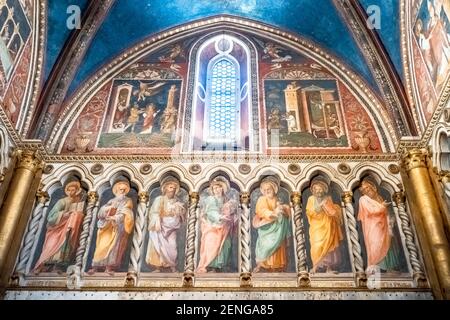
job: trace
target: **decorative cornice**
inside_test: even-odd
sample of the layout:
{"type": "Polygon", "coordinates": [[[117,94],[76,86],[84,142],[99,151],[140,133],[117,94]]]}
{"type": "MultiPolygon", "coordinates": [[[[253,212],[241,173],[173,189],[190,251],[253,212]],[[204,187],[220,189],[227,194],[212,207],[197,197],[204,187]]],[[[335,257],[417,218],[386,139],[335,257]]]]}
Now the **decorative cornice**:
{"type": "MultiPolygon", "coordinates": [[[[366,161],[389,162],[401,160],[397,153],[390,154],[376,154],[372,155],[362,154],[332,154],[328,155],[310,154],[284,155],[279,155],[276,159],[270,156],[260,155],[237,155],[233,157],[234,163],[246,162],[247,163],[261,163],[265,162],[270,163],[309,163],[313,161],[324,162],[357,161],[366,161]]],[[[49,163],[63,163],[72,162],[95,163],[100,162],[105,163],[124,162],[133,162],[144,163],[148,162],[179,163],[190,163],[194,160],[198,160],[193,155],[188,154],[184,155],[101,155],[76,155],[72,156],[62,155],[46,155],[45,160],[49,163]]],[[[199,155],[198,159],[205,163],[230,162],[230,154],[218,154],[210,155],[199,155]]]]}
{"type": "Polygon", "coordinates": [[[359,2],[355,0],[333,0],[336,6],[348,23],[355,39],[362,51],[388,105],[391,116],[396,122],[396,126],[401,136],[412,136],[417,135],[417,131],[416,124],[413,119],[413,114],[409,106],[401,81],[397,75],[387,53],[384,48],[380,39],[375,31],[370,29],[367,24],[367,17],[364,10],[359,2]]]}
{"type": "Polygon", "coordinates": [[[97,31],[107,15],[111,7],[115,0],[100,0],[96,1],[91,1],[84,16],[81,29],[73,31],[55,65],[47,83],[43,91],[32,122],[31,133],[34,137],[44,140],[47,138],[49,129],[51,129],[55,121],[55,115],[59,114],[59,109],[64,100],[70,84],[74,77],[78,68],[88,49],[97,31]],[[51,107],[56,109],[50,112],[51,107]]]}

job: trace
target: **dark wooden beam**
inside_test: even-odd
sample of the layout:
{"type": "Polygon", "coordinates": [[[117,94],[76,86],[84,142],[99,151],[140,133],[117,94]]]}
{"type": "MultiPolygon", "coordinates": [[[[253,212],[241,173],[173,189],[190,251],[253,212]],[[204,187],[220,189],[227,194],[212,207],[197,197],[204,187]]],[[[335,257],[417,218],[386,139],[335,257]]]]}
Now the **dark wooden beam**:
{"type": "Polygon", "coordinates": [[[409,104],[404,86],[376,30],[368,25],[368,17],[366,12],[358,0],[333,0],[337,8],[347,23],[358,45],[362,51],[378,85],[388,108],[389,113],[393,120],[400,136],[418,136],[418,128],[414,121],[412,108],[409,104]]]}
{"type": "Polygon", "coordinates": [[[57,120],[57,116],[66,97],[67,92],[74,77],[97,31],[108,14],[110,8],[114,4],[115,0],[91,0],[82,18],[81,28],[73,30],[58,58],[43,89],[36,109],[33,115],[30,129],[28,137],[39,139],[45,141],[52,128],[57,120]]]}

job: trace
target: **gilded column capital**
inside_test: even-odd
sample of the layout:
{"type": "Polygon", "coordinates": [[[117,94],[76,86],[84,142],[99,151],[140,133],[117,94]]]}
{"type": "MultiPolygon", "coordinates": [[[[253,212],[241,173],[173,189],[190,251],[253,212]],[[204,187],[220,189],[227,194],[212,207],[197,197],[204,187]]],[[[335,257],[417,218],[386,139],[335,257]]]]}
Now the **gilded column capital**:
{"type": "Polygon", "coordinates": [[[419,149],[415,148],[408,151],[405,151],[402,156],[402,165],[405,169],[408,172],[416,168],[427,168],[427,158],[429,154],[428,150],[426,149],[419,149]]]}
{"type": "Polygon", "coordinates": [[[149,193],[145,191],[144,192],[140,192],[138,196],[139,198],[139,203],[147,203],[149,199],[149,193]]]}
{"type": "Polygon", "coordinates": [[[15,153],[17,157],[18,163],[17,161],[16,167],[17,169],[21,168],[26,169],[34,173],[35,173],[40,169],[44,168],[44,163],[42,159],[37,150],[31,150],[25,149],[27,150],[16,150],[15,153]]]}
{"type": "Polygon", "coordinates": [[[36,197],[39,203],[43,204],[47,203],[50,198],[48,193],[46,191],[38,190],[36,194],[36,197]]]}
{"type": "Polygon", "coordinates": [[[343,192],[341,196],[342,199],[345,204],[352,203],[353,199],[353,192],[349,191],[345,191],[347,192],[343,192]]]}
{"type": "Polygon", "coordinates": [[[88,192],[87,199],[88,197],[88,203],[94,205],[96,204],[99,198],[98,193],[95,191],[90,191],[92,192],[88,192]]]}
{"type": "Polygon", "coordinates": [[[240,193],[240,200],[241,204],[242,204],[246,206],[248,206],[250,202],[250,193],[248,192],[244,192],[240,193]]]}
{"type": "Polygon", "coordinates": [[[198,203],[199,199],[199,193],[197,192],[191,192],[189,196],[190,198],[191,203],[198,203]]]}
{"type": "Polygon", "coordinates": [[[397,205],[398,206],[405,203],[405,193],[402,191],[397,191],[399,192],[394,192],[394,194],[392,196],[393,201],[394,201],[397,205]]]}
{"type": "Polygon", "coordinates": [[[299,205],[301,202],[301,193],[296,191],[297,192],[292,192],[291,195],[291,201],[292,201],[294,205],[299,205]]]}
{"type": "Polygon", "coordinates": [[[438,177],[438,181],[444,183],[444,184],[449,183],[450,183],[450,171],[446,170],[443,170],[437,173],[438,177]]]}

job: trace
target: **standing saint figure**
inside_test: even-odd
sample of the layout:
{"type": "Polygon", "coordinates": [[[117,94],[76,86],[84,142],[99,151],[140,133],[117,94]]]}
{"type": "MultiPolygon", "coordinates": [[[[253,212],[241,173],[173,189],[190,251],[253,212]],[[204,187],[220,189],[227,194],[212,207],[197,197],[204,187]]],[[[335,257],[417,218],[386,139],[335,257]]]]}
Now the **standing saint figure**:
{"type": "Polygon", "coordinates": [[[178,180],[174,177],[169,176],[162,181],[161,186],[162,195],[157,197],[151,206],[150,211],[148,228],[149,232],[149,239],[146,260],[147,264],[155,268],[154,272],[159,272],[164,268],[170,268],[171,272],[176,272],[177,258],[177,232],[185,218],[186,210],[185,206],[176,195],[179,193],[180,187],[178,180]]]}
{"type": "Polygon", "coordinates": [[[85,193],[81,187],[79,180],[75,178],[69,178],[65,185],[64,189],[66,197],[58,200],[49,213],[47,219],[47,229],[42,252],[34,268],[34,273],[41,273],[44,269],[47,271],[54,271],[61,273],[65,271],[70,263],[72,263],[77,246],[80,232],[80,227],[84,217],[85,193]]]}
{"type": "Polygon", "coordinates": [[[311,190],[312,194],[308,199],[306,209],[306,214],[309,224],[309,230],[310,252],[313,265],[312,273],[315,273],[318,269],[325,268],[327,273],[335,272],[341,260],[339,248],[340,243],[343,239],[343,233],[341,228],[342,222],[342,211],[339,205],[334,203],[330,195],[328,195],[329,188],[328,184],[324,181],[317,179],[311,183],[311,190]]]}
{"type": "Polygon", "coordinates": [[[150,103],[147,107],[144,116],[144,120],[142,128],[141,134],[148,134],[152,133],[153,128],[155,120],[156,117],[160,110],[156,110],[156,106],[152,103],[150,103]]]}
{"type": "Polygon", "coordinates": [[[127,177],[119,177],[115,182],[113,186],[112,191],[115,197],[102,206],[98,213],[96,246],[92,263],[92,267],[88,272],[92,274],[103,268],[107,273],[112,274],[120,267],[123,261],[123,257],[128,245],[128,239],[133,229],[134,224],[133,203],[132,199],[127,196],[130,191],[130,185],[127,177]]]}
{"type": "Polygon", "coordinates": [[[284,271],[287,265],[287,249],[286,251],[288,237],[291,236],[290,223],[290,206],[283,203],[277,196],[279,188],[279,183],[274,177],[268,177],[263,179],[260,185],[260,190],[262,194],[257,201],[254,217],[252,223],[253,227],[257,230],[258,237],[256,243],[255,254],[256,266],[253,272],[260,272],[262,268],[271,271],[284,271]]]}
{"type": "Polygon", "coordinates": [[[200,259],[197,268],[197,273],[204,273],[210,271],[222,271],[229,265],[232,241],[231,240],[231,235],[238,218],[238,202],[227,195],[230,189],[229,181],[225,178],[220,176],[213,179],[210,184],[209,191],[209,195],[203,202],[201,206],[201,222],[200,259]]]}
{"type": "Polygon", "coordinates": [[[379,269],[390,272],[397,271],[399,265],[398,256],[399,250],[393,238],[393,233],[394,219],[391,219],[388,210],[389,203],[384,200],[382,196],[378,193],[376,185],[371,180],[363,180],[359,188],[362,195],[359,202],[358,220],[361,221],[367,255],[367,273],[371,274],[375,272],[379,269]]]}

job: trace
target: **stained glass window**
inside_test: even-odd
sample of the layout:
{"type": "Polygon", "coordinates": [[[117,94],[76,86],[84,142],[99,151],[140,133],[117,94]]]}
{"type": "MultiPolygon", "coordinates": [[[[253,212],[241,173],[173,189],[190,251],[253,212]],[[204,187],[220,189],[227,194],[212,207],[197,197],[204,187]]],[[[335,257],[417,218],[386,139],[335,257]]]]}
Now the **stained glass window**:
{"type": "Polygon", "coordinates": [[[238,74],[236,65],[227,58],[223,58],[214,63],[210,71],[210,89],[211,91],[209,107],[209,132],[207,141],[211,143],[234,143],[236,139],[237,96],[236,95],[238,74]]]}

